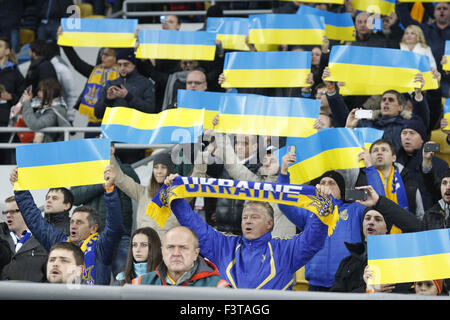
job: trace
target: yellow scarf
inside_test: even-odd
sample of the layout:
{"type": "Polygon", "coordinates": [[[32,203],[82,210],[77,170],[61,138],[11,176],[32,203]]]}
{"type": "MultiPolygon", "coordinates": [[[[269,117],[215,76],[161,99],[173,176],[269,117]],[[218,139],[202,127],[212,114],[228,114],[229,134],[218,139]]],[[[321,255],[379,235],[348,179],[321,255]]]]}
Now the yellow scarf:
{"type": "MultiPolygon", "coordinates": [[[[88,237],[88,238],[84,240],[80,247],[84,254],[85,258],[85,266],[82,278],[87,284],[95,284],[95,244],[99,236],[98,232],[96,232],[88,237]]],[[[71,242],[71,238],[67,238],[67,242],[71,242]]]]}

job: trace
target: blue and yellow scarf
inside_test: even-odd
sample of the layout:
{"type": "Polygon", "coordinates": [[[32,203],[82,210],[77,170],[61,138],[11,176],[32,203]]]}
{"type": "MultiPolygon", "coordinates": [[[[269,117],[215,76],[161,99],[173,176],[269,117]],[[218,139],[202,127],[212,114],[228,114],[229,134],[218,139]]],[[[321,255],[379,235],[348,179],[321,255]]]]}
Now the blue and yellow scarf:
{"type": "Polygon", "coordinates": [[[89,77],[84,91],[82,97],[79,107],[78,111],[82,114],[89,116],[89,122],[101,122],[101,119],[96,118],[94,114],[94,107],[98,100],[100,96],[101,91],[107,81],[118,79],[119,75],[118,71],[116,67],[114,67],[107,72],[107,70],[100,66],[96,66],[89,77]]]}
{"type": "MultiPolygon", "coordinates": [[[[84,254],[85,267],[82,278],[86,284],[95,284],[95,244],[98,239],[99,235],[97,232],[88,237],[81,245],[80,248],[84,254]]],[[[67,242],[71,242],[70,238],[68,238],[67,242]]]]}

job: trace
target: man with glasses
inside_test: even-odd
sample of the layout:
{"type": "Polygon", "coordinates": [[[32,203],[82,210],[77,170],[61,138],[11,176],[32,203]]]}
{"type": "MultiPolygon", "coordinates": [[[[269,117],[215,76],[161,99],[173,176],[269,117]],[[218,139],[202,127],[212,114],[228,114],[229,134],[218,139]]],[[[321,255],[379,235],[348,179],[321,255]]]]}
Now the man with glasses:
{"type": "Polygon", "coordinates": [[[43,270],[48,254],[44,248],[32,234],[25,223],[14,197],[13,195],[5,200],[5,209],[2,213],[7,222],[0,223],[0,239],[7,241],[11,252],[11,261],[3,267],[1,274],[1,280],[31,281],[32,282],[43,282],[46,276],[43,270]]]}

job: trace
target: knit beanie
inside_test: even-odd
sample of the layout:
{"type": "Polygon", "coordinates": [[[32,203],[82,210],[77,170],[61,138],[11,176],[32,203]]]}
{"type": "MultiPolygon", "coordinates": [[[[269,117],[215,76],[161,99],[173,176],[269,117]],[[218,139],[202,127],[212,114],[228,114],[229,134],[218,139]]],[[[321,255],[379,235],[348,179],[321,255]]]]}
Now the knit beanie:
{"type": "Polygon", "coordinates": [[[345,181],[342,175],[336,171],[332,170],[328,171],[318,178],[315,179],[310,182],[310,185],[316,186],[314,185],[320,184],[320,182],[323,178],[327,177],[331,178],[335,181],[338,186],[340,190],[341,200],[344,201],[345,199],[345,181]]]}
{"type": "Polygon", "coordinates": [[[171,153],[166,151],[163,151],[156,154],[155,153],[155,157],[153,161],[153,166],[155,166],[157,164],[162,164],[168,167],[169,173],[173,173],[175,168],[173,167],[175,167],[171,159],[171,153]]]}
{"type": "Polygon", "coordinates": [[[403,127],[403,129],[410,129],[414,130],[422,136],[423,142],[424,142],[428,141],[427,137],[426,128],[422,120],[420,119],[412,119],[414,118],[407,120],[403,127]]]}
{"type": "MultiPolygon", "coordinates": [[[[393,223],[388,219],[380,212],[383,216],[386,225],[387,233],[388,235],[393,225],[393,223]]],[[[373,210],[374,210],[378,212],[380,211],[376,210],[372,207],[367,207],[363,212],[363,216],[362,220],[363,222],[368,211],[373,210]]],[[[362,233],[362,229],[361,227],[361,231],[362,233]]]]}
{"type": "Polygon", "coordinates": [[[124,48],[126,49],[121,49],[117,51],[116,56],[116,60],[127,60],[133,63],[134,64],[136,64],[136,60],[134,50],[133,48],[124,48]]]}

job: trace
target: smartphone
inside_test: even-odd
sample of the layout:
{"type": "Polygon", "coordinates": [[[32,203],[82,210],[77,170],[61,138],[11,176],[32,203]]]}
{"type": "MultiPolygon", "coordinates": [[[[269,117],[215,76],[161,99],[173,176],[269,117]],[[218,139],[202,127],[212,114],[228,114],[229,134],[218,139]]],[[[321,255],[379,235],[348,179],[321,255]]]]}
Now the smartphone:
{"type": "Polygon", "coordinates": [[[436,144],[428,143],[430,144],[425,144],[424,147],[424,151],[427,152],[436,152],[434,153],[440,152],[440,144],[436,144]]]}
{"type": "Polygon", "coordinates": [[[357,110],[355,113],[355,118],[362,119],[371,119],[372,117],[373,111],[371,110],[357,110]]]}
{"type": "Polygon", "coordinates": [[[348,201],[352,201],[359,200],[364,201],[368,199],[368,194],[367,190],[363,189],[346,189],[345,192],[345,200],[348,201]]]}
{"type": "Polygon", "coordinates": [[[161,23],[162,23],[166,20],[167,16],[165,15],[161,15],[160,18],[161,23]]]}
{"type": "Polygon", "coordinates": [[[296,151],[295,146],[290,146],[288,150],[289,150],[289,153],[294,154],[295,154],[295,149],[296,151]]]}

